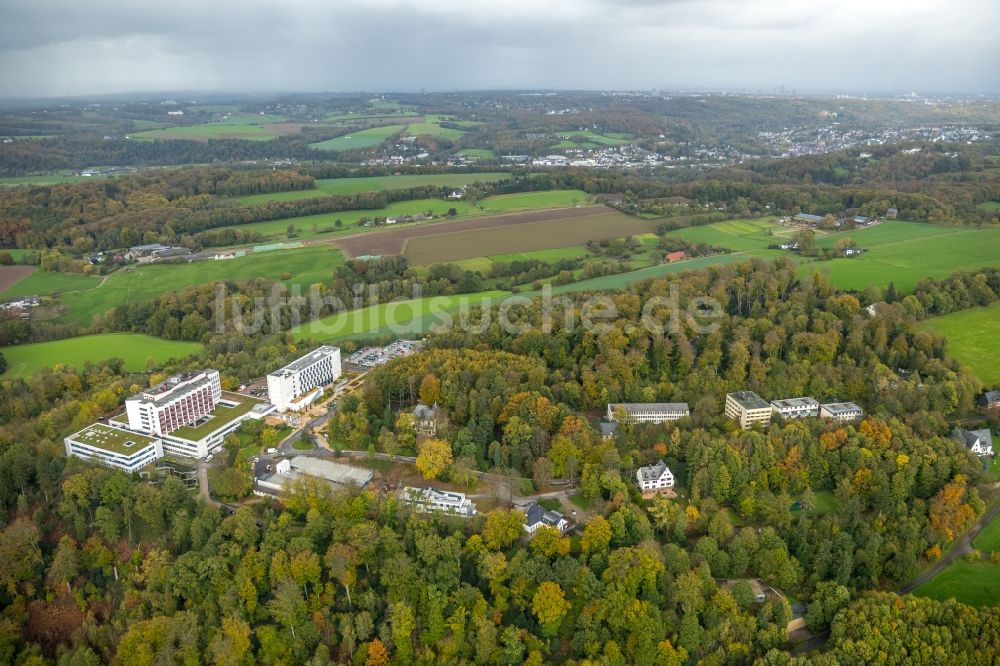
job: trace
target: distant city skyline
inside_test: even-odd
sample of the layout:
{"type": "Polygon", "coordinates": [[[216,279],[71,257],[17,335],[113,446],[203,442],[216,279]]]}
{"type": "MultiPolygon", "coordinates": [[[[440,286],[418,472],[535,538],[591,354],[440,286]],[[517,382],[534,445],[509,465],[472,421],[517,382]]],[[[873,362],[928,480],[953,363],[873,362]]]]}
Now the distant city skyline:
{"type": "Polygon", "coordinates": [[[806,94],[999,94],[1000,43],[994,32],[1000,21],[1000,4],[992,0],[852,0],[805,2],[794,0],[748,3],[735,0],[575,0],[487,2],[483,0],[375,0],[333,3],[309,0],[274,3],[228,0],[119,3],[111,0],[72,4],[51,0],[12,0],[0,12],[0,97],[60,97],[124,93],[295,92],[526,90],[700,90],[761,92],[784,88],[806,94]]]}

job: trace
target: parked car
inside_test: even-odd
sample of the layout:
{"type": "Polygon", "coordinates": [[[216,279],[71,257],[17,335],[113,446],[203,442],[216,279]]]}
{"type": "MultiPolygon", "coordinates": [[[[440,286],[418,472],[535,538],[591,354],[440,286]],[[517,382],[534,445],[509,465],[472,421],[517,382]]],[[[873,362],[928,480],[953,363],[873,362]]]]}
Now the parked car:
{"type": "Polygon", "coordinates": [[[270,455],[273,455],[278,453],[278,449],[271,447],[273,448],[268,448],[266,452],[270,455]]]}

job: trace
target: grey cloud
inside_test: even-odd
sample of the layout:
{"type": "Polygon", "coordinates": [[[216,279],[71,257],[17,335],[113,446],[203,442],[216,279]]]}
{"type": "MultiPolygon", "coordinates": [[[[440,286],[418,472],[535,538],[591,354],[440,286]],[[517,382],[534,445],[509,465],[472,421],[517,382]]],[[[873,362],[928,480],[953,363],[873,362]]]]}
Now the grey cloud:
{"type": "Polygon", "coordinates": [[[52,0],[0,0],[0,96],[54,95],[177,89],[268,90],[437,90],[508,87],[607,88],[691,86],[741,88],[784,86],[800,89],[901,90],[1000,92],[996,65],[1000,60],[1000,48],[992,32],[1000,13],[993,0],[769,0],[750,3],[736,0],[511,0],[501,3],[483,0],[393,0],[345,1],[173,0],[169,2],[97,0],[79,4],[52,0]]]}

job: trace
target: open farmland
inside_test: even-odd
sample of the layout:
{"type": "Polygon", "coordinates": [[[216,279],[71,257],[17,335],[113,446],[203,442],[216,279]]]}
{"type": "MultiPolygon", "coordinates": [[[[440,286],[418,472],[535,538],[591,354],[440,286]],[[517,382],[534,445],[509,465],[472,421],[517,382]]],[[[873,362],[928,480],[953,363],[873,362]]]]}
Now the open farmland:
{"type": "MultiPolygon", "coordinates": [[[[62,319],[71,323],[88,324],[97,315],[104,313],[119,305],[150,300],[163,293],[220,281],[235,280],[246,280],[258,277],[306,287],[315,283],[329,281],[334,267],[343,263],[343,255],[336,249],[326,245],[305,248],[257,253],[231,260],[136,266],[109,275],[103,282],[97,278],[89,278],[91,288],[75,292],[70,297],[60,300],[68,309],[62,319]]],[[[39,290],[31,293],[43,294],[48,292],[39,290]]],[[[33,275],[23,282],[31,281],[33,275]]]]}
{"type": "Polygon", "coordinates": [[[930,277],[942,279],[957,271],[1000,265],[1000,229],[971,229],[967,227],[946,227],[912,222],[888,221],[871,228],[838,233],[818,240],[817,245],[832,245],[838,238],[849,237],[866,250],[860,257],[835,259],[828,261],[803,264],[803,271],[816,271],[826,275],[833,285],[841,289],[862,290],[871,285],[886,286],[891,280],[899,290],[911,291],[921,279],[930,277]]]}
{"type": "Polygon", "coordinates": [[[28,295],[43,295],[55,293],[73,292],[92,288],[100,283],[101,278],[74,273],[65,273],[37,270],[10,285],[0,294],[0,298],[5,300],[28,295]]]}
{"type": "Polygon", "coordinates": [[[708,225],[689,227],[668,232],[667,237],[678,237],[693,243],[725,248],[734,251],[766,250],[768,245],[782,241],[785,235],[792,233],[789,229],[775,223],[771,217],[766,219],[729,220],[708,225]]]}
{"type": "MultiPolygon", "coordinates": [[[[266,236],[284,238],[290,224],[299,239],[326,238],[373,233],[385,233],[386,227],[359,228],[358,223],[362,218],[383,217],[397,217],[420,214],[446,215],[451,209],[456,209],[454,219],[515,212],[574,206],[587,200],[587,194],[578,190],[554,190],[487,197],[474,205],[465,200],[437,199],[421,199],[395,202],[381,209],[372,209],[344,211],[240,225],[234,228],[257,231],[266,236]],[[336,226],[336,220],[341,220],[341,227],[336,226]]],[[[418,222],[401,228],[428,224],[428,222],[418,222]]],[[[393,230],[400,230],[397,225],[393,230]]]]}
{"type": "Polygon", "coordinates": [[[457,188],[467,184],[478,182],[494,182],[510,179],[510,173],[490,173],[407,175],[328,179],[317,180],[315,189],[268,193],[239,197],[234,199],[244,205],[256,205],[272,201],[302,200],[337,195],[346,195],[429,186],[444,186],[457,188]]]}
{"type": "Polygon", "coordinates": [[[385,233],[370,239],[385,251],[373,254],[399,254],[399,247],[412,264],[419,265],[493,254],[521,252],[557,248],[584,243],[591,240],[602,240],[648,232],[655,225],[600,206],[587,207],[495,217],[460,223],[461,227],[450,226],[444,230],[432,225],[405,230],[393,238],[385,238],[385,233]]]}
{"type": "Polygon", "coordinates": [[[147,359],[152,358],[157,365],[171,358],[179,358],[194,354],[200,354],[203,345],[193,342],[172,341],[146,335],[130,333],[110,333],[100,335],[84,336],[54,341],[11,346],[0,348],[8,362],[8,368],[2,377],[7,378],[26,377],[45,367],[63,365],[81,368],[86,362],[97,362],[116,357],[123,359],[126,370],[137,372],[146,370],[147,359]]]}
{"type": "Polygon", "coordinates": [[[336,152],[367,148],[379,145],[390,137],[403,131],[407,125],[387,125],[358,131],[323,141],[309,144],[309,147],[318,150],[332,151],[336,152]]]}
{"type": "Polygon", "coordinates": [[[177,126],[132,133],[129,137],[140,140],[171,139],[181,139],[205,142],[211,139],[234,139],[269,140],[279,136],[298,133],[303,125],[299,123],[285,123],[281,117],[255,114],[235,114],[219,122],[177,126]]]}
{"type": "Polygon", "coordinates": [[[0,266],[0,293],[4,293],[8,290],[13,288],[17,283],[31,275],[37,269],[32,266],[12,265],[14,266],[0,266]]]}
{"type": "Polygon", "coordinates": [[[947,340],[947,352],[974,372],[985,385],[1000,385],[1000,303],[994,303],[986,307],[977,307],[927,319],[919,323],[919,328],[943,335],[947,340]]]}

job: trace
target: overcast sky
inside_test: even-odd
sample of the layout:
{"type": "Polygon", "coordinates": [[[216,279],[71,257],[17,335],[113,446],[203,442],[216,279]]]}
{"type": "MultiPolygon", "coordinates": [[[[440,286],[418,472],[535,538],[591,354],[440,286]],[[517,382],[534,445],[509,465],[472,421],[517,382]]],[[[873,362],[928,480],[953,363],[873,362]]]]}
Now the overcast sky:
{"type": "Polygon", "coordinates": [[[801,91],[899,91],[1000,93],[1000,0],[163,0],[0,0],[0,97],[11,97],[178,90],[231,91],[388,91],[532,88],[600,89],[699,88],[758,89],[780,86],[801,91]]]}

